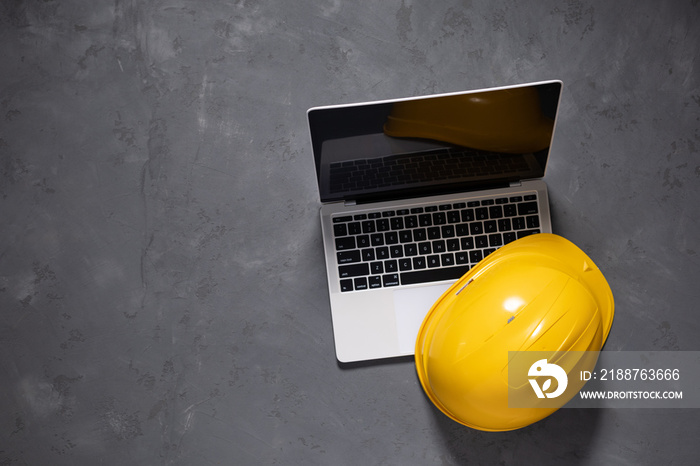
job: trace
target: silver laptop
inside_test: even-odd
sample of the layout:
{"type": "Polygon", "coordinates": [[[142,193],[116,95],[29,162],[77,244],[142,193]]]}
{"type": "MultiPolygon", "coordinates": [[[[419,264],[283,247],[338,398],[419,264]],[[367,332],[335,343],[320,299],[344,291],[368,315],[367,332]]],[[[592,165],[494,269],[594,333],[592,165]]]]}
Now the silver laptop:
{"type": "Polygon", "coordinates": [[[418,330],[429,308],[450,285],[498,247],[527,235],[551,231],[547,189],[543,180],[553,137],[562,84],[559,80],[504,87],[384,101],[310,108],[307,114],[322,206],[320,212],[337,360],[348,362],[412,355],[418,330]]]}

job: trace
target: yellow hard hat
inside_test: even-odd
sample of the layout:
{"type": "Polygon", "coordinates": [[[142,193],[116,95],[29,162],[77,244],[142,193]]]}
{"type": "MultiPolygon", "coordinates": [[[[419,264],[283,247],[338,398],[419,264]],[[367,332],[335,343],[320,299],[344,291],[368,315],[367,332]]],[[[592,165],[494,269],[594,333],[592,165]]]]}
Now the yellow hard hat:
{"type": "Polygon", "coordinates": [[[549,147],[551,141],[554,122],[543,114],[537,89],[529,87],[503,90],[398,102],[394,104],[384,127],[384,133],[391,137],[424,138],[436,140],[480,150],[518,154],[536,152],[549,147]]]}
{"type": "Polygon", "coordinates": [[[454,420],[470,427],[487,431],[507,431],[527,426],[551,414],[578,392],[584,382],[572,386],[575,392],[553,404],[522,408],[509,407],[509,394],[531,392],[533,388],[524,383],[515,383],[508,378],[508,367],[519,352],[546,351],[556,352],[559,365],[570,370],[592,370],[597,360],[597,352],[602,348],[611,328],[614,312],[613,295],[607,282],[600,271],[586,254],[568,240],[554,234],[536,234],[515,241],[490,254],[446,291],[431,308],[423,322],[416,341],[415,358],[418,376],[427,396],[441,411],[454,420]],[[596,355],[592,357],[567,357],[575,354],[596,355]]]}

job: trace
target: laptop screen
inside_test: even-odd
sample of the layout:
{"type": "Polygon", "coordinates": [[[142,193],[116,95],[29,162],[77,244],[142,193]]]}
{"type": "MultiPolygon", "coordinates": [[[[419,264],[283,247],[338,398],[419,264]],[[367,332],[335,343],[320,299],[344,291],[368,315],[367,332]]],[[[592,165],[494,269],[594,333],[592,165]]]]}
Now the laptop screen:
{"type": "Polygon", "coordinates": [[[518,86],[369,103],[313,108],[307,112],[321,198],[322,202],[345,200],[367,201],[446,193],[505,186],[515,181],[543,177],[553,135],[562,82],[552,81],[518,86]]]}

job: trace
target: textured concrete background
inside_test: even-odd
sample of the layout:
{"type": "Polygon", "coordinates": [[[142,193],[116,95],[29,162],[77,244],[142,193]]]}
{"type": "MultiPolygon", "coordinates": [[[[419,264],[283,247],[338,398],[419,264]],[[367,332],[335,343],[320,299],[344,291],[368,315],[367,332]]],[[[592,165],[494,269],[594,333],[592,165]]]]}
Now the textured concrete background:
{"type": "Polygon", "coordinates": [[[422,394],[411,360],[341,367],[334,358],[318,213],[319,206],[304,113],[309,106],[459,90],[553,78],[565,81],[560,121],[547,177],[556,232],[576,242],[603,268],[616,297],[617,315],[606,350],[700,350],[698,316],[700,265],[700,6],[698,0],[650,1],[342,1],[100,0],[8,0],[0,3],[0,444],[0,464],[582,464],[691,464],[700,456],[698,410],[562,410],[533,426],[511,433],[484,433],[460,426],[439,413],[422,394]]]}

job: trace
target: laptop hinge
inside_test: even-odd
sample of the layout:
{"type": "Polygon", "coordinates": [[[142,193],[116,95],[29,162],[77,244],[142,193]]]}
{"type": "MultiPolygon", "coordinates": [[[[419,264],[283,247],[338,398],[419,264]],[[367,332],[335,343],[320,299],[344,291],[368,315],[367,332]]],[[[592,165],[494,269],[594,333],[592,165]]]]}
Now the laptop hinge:
{"type": "Polygon", "coordinates": [[[522,182],[520,181],[512,181],[514,182],[510,182],[509,186],[512,187],[520,187],[522,186],[522,182]]]}
{"type": "Polygon", "coordinates": [[[356,200],[346,200],[345,202],[344,200],[344,205],[347,206],[353,206],[357,205],[357,204],[356,200]]]}

